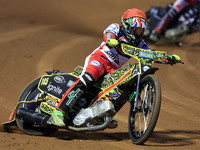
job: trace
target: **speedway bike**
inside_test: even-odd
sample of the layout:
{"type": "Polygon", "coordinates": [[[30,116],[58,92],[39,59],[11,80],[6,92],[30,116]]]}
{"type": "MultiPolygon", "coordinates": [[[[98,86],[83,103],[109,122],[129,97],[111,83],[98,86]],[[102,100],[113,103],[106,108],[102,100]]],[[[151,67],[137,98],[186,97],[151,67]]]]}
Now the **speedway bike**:
{"type": "MultiPolygon", "coordinates": [[[[187,13],[191,13],[191,10],[194,9],[192,5],[188,5],[177,17],[177,19],[174,19],[168,26],[162,35],[159,36],[161,36],[159,40],[164,42],[167,43],[175,44],[179,46],[182,46],[182,44],[185,39],[188,35],[192,33],[192,28],[193,24],[199,17],[199,13],[194,14],[192,19],[191,17],[190,21],[188,18],[188,21],[184,21],[184,15],[188,16],[187,15],[187,13]]],[[[169,3],[166,7],[154,6],[153,6],[145,13],[147,17],[148,22],[148,26],[146,31],[145,29],[144,37],[145,41],[147,41],[151,42],[151,38],[150,37],[157,24],[161,21],[165,14],[170,10],[173,5],[173,3],[169,3]]],[[[199,5],[194,6],[198,8],[195,9],[199,10],[200,10],[200,9],[199,5]]]]}
{"type": "MultiPolygon", "coordinates": [[[[126,102],[130,102],[130,107],[128,123],[128,129],[130,138],[134,144],[142,144],[148,140],[156,125],[160,110],[161,102],[161,87],[159,81],[153,74],[159,69],[151,66],[157,61],[160,61],[166,57],[166,52],[162,51],[146,50],[129,45],[125,43],[121,43],[121,50],[127,55],[136,59],[139,62],[135,64],[128,64],[123,68],[99,78],[97,82],[80,97],[78,101],[68,114],[65,120],[66,130],[79,132],[96,131],[113,128],[117,128],[117,123],[113,121],[113,118],[126,102]]],[[[4,125],[16,124],[24,133],[32,135],[50,135],[59,129],[48,124],[47,122],[55,108],[58,104],[66,90],[73,84],[81,73],[83,69],[81,66],[77,66],[72,73],[61,72],[57,70],[49,71],[46,72],[47,74],[37,78],[26,87],[22,93],[13,112],[10,117],[10,121],[3,124],[4,125]]]]}

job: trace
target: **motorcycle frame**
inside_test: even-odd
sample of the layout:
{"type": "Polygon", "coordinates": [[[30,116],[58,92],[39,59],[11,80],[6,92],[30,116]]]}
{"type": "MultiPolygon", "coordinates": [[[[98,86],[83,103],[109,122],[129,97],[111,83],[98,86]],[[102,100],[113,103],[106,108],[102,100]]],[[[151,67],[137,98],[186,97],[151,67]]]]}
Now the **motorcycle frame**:
{"type": "Polygon", "coordinates": [[[123,52],[128,55],[134,58],[139,62],[137,72],[137,78],[136,93],[134,103],[133,111],[135,111],[136,106],[137,107],[139,92],[139,88],[141,76],[143,73],[143,76],[145,76],[151,72],[151,73],[155,73],[154,72],[159,69],[157,68],[151,68],[154,62],[156,61],[160,61],[167,56],[165,51],[161,51],[147,50],[143,49],[128,45],[124,43],[122,43],[121,46],[123,52]],[[148,72],[144,69],[145,67],[146,66],[148,72]]]}

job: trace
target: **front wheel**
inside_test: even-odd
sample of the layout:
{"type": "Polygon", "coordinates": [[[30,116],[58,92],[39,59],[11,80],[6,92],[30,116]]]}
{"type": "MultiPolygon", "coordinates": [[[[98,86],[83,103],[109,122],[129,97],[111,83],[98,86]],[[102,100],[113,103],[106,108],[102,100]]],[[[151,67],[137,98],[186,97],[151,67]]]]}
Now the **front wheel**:
{"type": "Polygon", "coordinates": [[[158,81],[154,75],[147,75],[141,80],[140,84],[140,88],[139,92],[137,105],[134,110],[134,102],[131,102],[131,105],[129,115],[129,120],[128,124],[129,128],[129,135],[133,143],[136,144],[140,145],[147,141],[154,129],[155,125],[156,125],[160,110],[161,102],[161,89],[159,81],[158,81]]]}

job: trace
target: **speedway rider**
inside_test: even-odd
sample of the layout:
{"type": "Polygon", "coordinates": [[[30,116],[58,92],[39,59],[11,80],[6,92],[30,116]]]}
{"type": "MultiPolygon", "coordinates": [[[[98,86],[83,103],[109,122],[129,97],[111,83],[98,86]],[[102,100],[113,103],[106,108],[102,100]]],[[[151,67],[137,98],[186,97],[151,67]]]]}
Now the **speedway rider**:
{"type": "MultiPolygon", "coordinates": [[[[56,108],[47,123],[58,127],[65,127],[64,119],[66,115],[69,111],[75,104],[84,92],[86,92],[87,88],[91,86],[95,82],[97,81],[100,76],[110,73],[121,67],[124,63],[128,61],[130,57],[123,53],[119,47],[118,49],[119,41],[124,41],[131,45],[144,49],[151,50],[147,45],[142,38],[147,24],[147,19],[145,13],[139,9],[133,8],[134,9],[129,9],[124,13],[122,17],[121,24],[114,23],[107,27],[104,32],[103,41],[100,46],[96,49],[86,58],[83,71],[79,78],[77,78],[76,82],[67,90],[56,108]]],[[[162,63],[169,64],[175,64],[174,60],[180,60],[180,57],[176,55],[171,55],[162,61],[162,63]]]]}
{"type": "Polygon", "coordinates": [[[164,32],[167,28],[170,23],[174,20],[178,18],[183,10],[188,6],[190,5],[194,6],[182,17],[182,20],[184,20],[184,24],[190,23],[190,20],[196,20],[192,23],[191,27],[191,31],[188,31],[191,33],[196,32],[200,30],[200,19],[199,14],[200,12],[198,4],[199,6],[200,4],[200,0],[176,0],[176,1],[170,9],[163,17],[158,23],[152,32],[150,36],[150,40],[153,42],[157,42],[158,41],[160,37],[164,32]]]}

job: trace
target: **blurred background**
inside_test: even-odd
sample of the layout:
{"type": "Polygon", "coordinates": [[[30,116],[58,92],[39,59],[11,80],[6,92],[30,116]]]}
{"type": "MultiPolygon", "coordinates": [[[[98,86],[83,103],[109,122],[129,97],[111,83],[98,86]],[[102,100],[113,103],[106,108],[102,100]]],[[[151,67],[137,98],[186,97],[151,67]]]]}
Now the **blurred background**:
{"type": "MultiPolygon", "coordinates": [[[[0,123],[7,121],[10,114],[24,88],[33,80],[39,76],[43,75],[45,71],[56,69],[66,72],[70,72],[78,65],[83,66],[85,58],[95,49],[102,43],[103,30],[112,23],[120,23],[123,13],[130,8],[137,8],[146,11],[153,6],[165,6],[170,2],[174,2],[169,0],[161,0],[157,1],[151,0],[102,0],[98,1],[90,0],[24,0],[0,0],[0,104],[0,123]]],[[[149,140],[146,145],[148,147],[133,145],[128,136],[128,114],[129,106],[128,102],[115,118],[119,123],[119,127],[114,130],[107,130],[95,133],[73,133],[66,131],[61,132],[51,137],[37,137],[25,135],[21,133],[8,133],[1,129],[0,136],[0,147],[4,149],[61,149],[70,147],[70,149],[94,149],[98,150],[105,147],[109,149],[153,149],[198,149],[200,145],[200,120],[199,109],[200,100],[199,96],[200,82],[200,36],[198,32],[187,37],[182,47],[171,44],[162,43],[154,44],[149,43],[149,47],[158,50],[164,50],[171,54],[178,54],[186,64],[183,65],[179,64],[174,66],[158,64],[154,65],[160,69],[156,74],[162,86],[162,106],[159,119],[153,136],[149,140]]],[[[133,64],[136,60],[130,60],[133,64]]]]}

